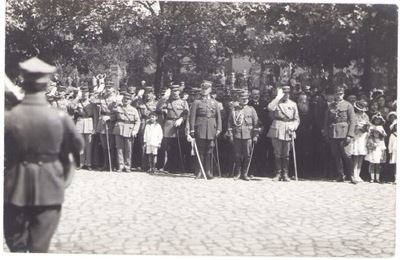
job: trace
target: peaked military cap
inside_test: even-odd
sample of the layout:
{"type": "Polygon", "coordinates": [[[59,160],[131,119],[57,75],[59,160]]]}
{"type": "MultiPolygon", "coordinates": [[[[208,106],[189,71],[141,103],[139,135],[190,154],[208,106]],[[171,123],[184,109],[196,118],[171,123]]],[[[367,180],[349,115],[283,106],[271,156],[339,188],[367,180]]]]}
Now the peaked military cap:
{"type": "Polygon", "coordinates": [[[52,74],[56,72],[56,67],[48,64],[38,58],[34,57],[18,64],[22,75],[24,79],[24,81],[28,82],[39,83],[47,83],[50,81],[52,74]]]}
{"type": "Polygon", "coordinates": [[[89,92],[89,87],[87,85],[83,85],[81,88],[81,91],[84,92],[89,92]]]}
{"type": "Polygon", "coordinates": [[[181,86],[179,85],[173,85],[170,87],[171,91],[174,91],[182,89],[181,88],[181,86]]]}
{"type": "Polygon", "coordinates": [[[210,81],[204,80],[201,84],[201,88],[211,88],[212,86],[212,82],[210,81]]]}
{"type": "Polygon", "coordinates": [[[125,93],[122,93],[123,98],[126,99],[131,99],[132,97],[133,96],[129,93],[127,92],[123,92],[125,93]]]}
{"type": "Polygon", "coordinates": [[[146,92],[154,92],[154,87],[152,86],[145,86],[144,89],[146,92]]]}

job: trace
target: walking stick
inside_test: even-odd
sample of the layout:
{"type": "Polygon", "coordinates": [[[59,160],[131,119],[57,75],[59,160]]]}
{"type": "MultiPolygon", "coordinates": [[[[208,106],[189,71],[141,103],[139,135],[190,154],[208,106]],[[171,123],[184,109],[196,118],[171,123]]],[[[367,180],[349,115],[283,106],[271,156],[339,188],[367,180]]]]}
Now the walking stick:
{"type": "Polygon", "coordinates": [[[107,121],[105,124],[106,133],[107,149],[108,154],[109,168],[109,172],[112,172],[112,165],[111,161],[110,148],[108,128],[107,121]]]}
{"type": "Polygon", "coordinates": [[[193,139],[194,146],[196,153],[197,158],[200,166],[203,177],[207,180],[207,178],[202,164],[199,154],[197,146],[195,139],[193,139]]]}
{"type": "Polygon", "coordinates": [[[297,166],[296,154],[295,149],[295,144],[293,135],[292,134],[291,138],[293,150],[294,167],[295,169],[295,180],[298,181],[297,166]]]}
{"type": "Polygon", "coordinates": [[[218,140],[217,142],[218,137],[216,135],[215,139],[216,145],[216,155],[217,159],[216,157],[217,165],[218,169],[219,177],[221,177],[220,162],[219,158],[218,145],[218,140]]]}
{"type": "Polygon", "coordinates": [[[178,142],[178,146],[180,158],[182,171],[185,172],[183,159],[182,155],[181,146],[179,135],[179,132],[177,128],[176,129],[177,136],[178,142]]]}
{"type": "Polygon", "coordinates": [[[250,160],[246,170],[246,175],[248,175],[248,174],[252,160],[254,150],[255,144],[253,141],[252,146],[251,155],[250,156],[250,160]]]}

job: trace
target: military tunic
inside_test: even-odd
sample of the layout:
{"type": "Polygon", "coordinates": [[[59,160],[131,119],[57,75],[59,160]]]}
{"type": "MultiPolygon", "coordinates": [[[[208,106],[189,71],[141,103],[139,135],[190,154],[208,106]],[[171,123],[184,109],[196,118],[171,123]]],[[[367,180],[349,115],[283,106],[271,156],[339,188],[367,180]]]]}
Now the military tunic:
{"type": "Polygon", "coordinates": [[[114,111],[112,117],[112,121],[116,121],[113,131],[114,136],[115,134],[116,141],[117,155],[119,167],[121,171],[124,166],[127,171],[130,171],[131,162],[132,146],[132,141],[134,140],[134,136],[138,133],[140,126],[140,118],[137,109],[128,104],[127,106],[119,105],[114,111]]]}
{"type": "Polygon", "coordinates": [[[339,177],[346,175],[350,178],[353,174],[353,163],[351,158],[350,143],[346,144],[346,138],[348,137],[353,138],[355,129],[356,123],[355,115],[353,106],[346,100],[343,100],[329,104],[325,115],[324,126],[324,135],[329,138],[329,141],[331,150],[339,177]]]}
{"type": "Polygon", "coordinates": [[[180,138],[184,136],[184,122],[180,127],[176,128],[174,125],[177,119],[181,118],[186,120],[189,110],[188,103],[184,100],[180,99],[176,99],[176,100],[161,98],[157,105],[157,111],[165,111],[165,116],[166,116],[164,124],[164,137],[169,138],[176,138],[179,136],[180,138]]]}

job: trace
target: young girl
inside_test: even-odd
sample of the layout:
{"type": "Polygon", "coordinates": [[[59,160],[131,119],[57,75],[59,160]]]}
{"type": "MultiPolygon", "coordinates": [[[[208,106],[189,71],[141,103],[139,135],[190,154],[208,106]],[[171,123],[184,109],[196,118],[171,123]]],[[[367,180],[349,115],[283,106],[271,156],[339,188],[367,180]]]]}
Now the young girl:
{"type": "Polygon", "coordinates": [[[348,147],[349,147],[353,162],[354,170],[354,176],[357,182],[364,182],[360,176],[361,168],[363,160],[367,153],[367,144],[368,132],[370,127],[370,123],[368,115],[366,114],[368,103],[365,101],[362,100],[354,102],[354,106],[355,116],[356,120],[355,133],[354,137],[348,147]]]}
{"type": "Polygon", "coordinates": [[[396,120],[391,124],[390,128],[391,134],[389,139],[389,143],[388,147],[390,159],[389,162],[389,168],[391,173],[393,173],[394,177],[394,181],[396,184],[396,167],[397,147],[397,120],[396,120]]]}
{"type": "Polygon", "coordinates": [[[144,132],[144,145],[149,164],[149,173],[154,173],[154,169],[156,162],[156,157],[158,152],[158,148],[161,146],[161,142],[163,137],[163,132],[161,126],[156,121],[158,116],[155,112],[151,112],[149,115],[149,119],[146,123],[145,129],[144,132]]]}
{"type": "Polygon", "coordinates": [[[369,166],[369,170],[371,177],[371,182],[380,182],[380,163],[385,162],[385,153],[386,147],[384,142],[384,138],[386,134],[382,125],[385,123],[384,118],[379,114],[372,116],[371,122],[372,120],[372,125],[370,128],[370,133],[367,142],[367,147],[368,153],[364,159],[370,162],[369,166]]]}

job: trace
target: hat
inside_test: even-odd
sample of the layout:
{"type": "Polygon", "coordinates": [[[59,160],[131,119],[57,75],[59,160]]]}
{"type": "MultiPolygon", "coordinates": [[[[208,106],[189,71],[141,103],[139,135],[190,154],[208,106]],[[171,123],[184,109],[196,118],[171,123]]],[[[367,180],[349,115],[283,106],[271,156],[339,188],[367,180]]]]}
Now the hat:
{"type": "Polygon", "coordinates": [[[384,137],[386,136],[386,134],[383,128],[382,127],[380,128],[372,128],[370,129],[371,133],[375,133],[374,132],[379,134],[384,137]]]}
{"type": "Polygon", "coordinates": [[[108,87],[113,87],[114,85],[113,81],[109,78],[108,77],[105,83],[105,86],[108,87]]]}
{"type": "Polygon", "coordinates": [[[385,124],[385,120],[380,113],[376,113],[378,114],[373,115],[371,119],[372,124],[373,123],[375,119],[379,119],[382,121],[377,125],[383,125],[385,124]]]}
{"type": "Polygon", "coordinates": [[[371,99],[377,100],[378,99],[381,97],[384,97],[384,94],[382,90],[381,90],[378,89],[374,91],[371,96],[371,99]]]}
{"type": "Polygon", "coordinates": [[[212,86],[212,82],[210,81],[204,80],[201,84],[201,88],[211,88],[212,86]]]}
{"type": "Polygon", "coordinates": [[[181,88],[181,86],[179,85],[173,85],[170,87],[171,91],[174,91],[182,89],[181,88]]]}
{"type": "Polygon", "coordinates": [[[388,113],[388,116],[387,114],[386,120],[390,120],[389,119],[391,115],[395,115],[397,118],[397,113],[394,111],[390,111],[392,112],[388,113]]]}
{"type": "Polygon", "coordinates": [[[367,106],[368,108],[368,104],[367,102],[363,100],[358,100],[360,101],[356,101],[354,104],[354,108],[360,111],[366,112],[368,110],[367,106]]]}
{"type": "Polygon", "coordinates": [[[87,85],[83,85],[81,88],[81,91],[84,92],[89,92],[89,87],[87,85]]]}
{"type": "Polygon", "coordinates": [[[131,94],[127,92],[123,92],[122,95],[124,99],[131,99],[132,97],[132,95],[131,94]]]}
{"type": "Polygon", "coordinates": [[[391,132],[396,124],[397,126],[397,120],[394,120],[392,124],[391,123],[390,127],[391,132]]]}
{"type": "Polygon", "coordinates": [[[155,111],[151,111],[148,116],[148,117],[153,116],[159,117],[158,116],[158,115],[155,111]]]}
{"type": "Polygon", "coordinates": [[[152,86],[145,86],[144,88],[145,92],[154,92],[154,87],[152,86]]]}
{"type": "Polygon", "coordinates": [[[344,91],[344,88],[341,86],[337,86],[335,87],[334,88],[333,94],[334,92],[334,94],[338,94],[342,93],[343,95],[344,91]]]}
{"type": "Polygon", "coordinates": [[[56,67],[50,65],[39,59],[35,57],[32,58],[27,60],[23,62],[19,63],[19,66],[20,70],[25,82],[40,83],[47,83],[50,81],[52,74],[56,72],[56,67]]]}

